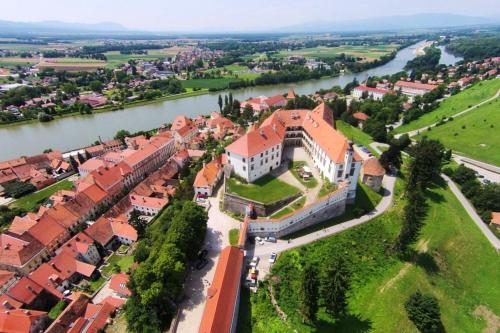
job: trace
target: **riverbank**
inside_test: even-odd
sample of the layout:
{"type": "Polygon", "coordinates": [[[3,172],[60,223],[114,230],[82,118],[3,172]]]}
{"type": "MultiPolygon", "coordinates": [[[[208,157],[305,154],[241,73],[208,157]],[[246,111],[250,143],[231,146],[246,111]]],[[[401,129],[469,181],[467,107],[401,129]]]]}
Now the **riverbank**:
{"type": "MultiPolygon", "coordinates": [[[[159,103],[171,100],[175,100],[183,98],[192,97],[203,95],[209,93],[209,89],[199,89],[201,90],[191,91],[184,93],[172,95],[164,96],[150,100],[144,100],[128,102],[122,106],[124,107],[118,108],[115,106],[106,106],[101,108],[93,109],[91,114],[83,114],[76,112],[67,113],[60,115],[55,115],[52,121],[70,117],[83,117],[91,115],[96,114],[107,112],[112,112],[134,107],[144,106],[151,104],[159,103]]],[[[35,118],[31,119],[14,122],[12,123],[0,124],[0,128],[12,127],[30,124],[35,123],[43,123],[35,118]]]]}

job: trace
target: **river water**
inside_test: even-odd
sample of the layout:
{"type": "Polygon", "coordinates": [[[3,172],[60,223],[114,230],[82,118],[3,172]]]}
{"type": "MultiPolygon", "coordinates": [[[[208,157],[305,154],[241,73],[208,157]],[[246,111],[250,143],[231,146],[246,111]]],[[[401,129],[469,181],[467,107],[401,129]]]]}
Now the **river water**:
{"type": "MultiPolygon", "coordinates": [[[[211,93],[204,95],[167,101],[115,111],[82,116],[64,118],[45,123],[38,122],[24,125],[0,128],[0,161],[26,155],[37,154],[48,148],[66,151],[89,145],[100,137],[104,140],[112,138],[118,130],[123,129],[134,132],[158,127],[162,124],[169,123],[178,115],[183,114],[190,117],[207,114],[218,109],[217,101],[219,93],[211,93]]],[[[291,85],[297,94],[308,94],[337,85],[344,86],[355,78],[361,81],[370,76],[379,76],[396,73],[402,70],[407,62],[415,57],[414,50],[421,44],[419,43],[399,51],[396,58],[384,65],[363,72],[318,80],[312,80],[291,84],[252,87],[233,91],[233,97],[241,101],[251,97],[264,95],[269,96],[286,93],[291,85]]],[[[443,49],[441,61],[446,64],[460,60],[449,54],[443,49]]]]}

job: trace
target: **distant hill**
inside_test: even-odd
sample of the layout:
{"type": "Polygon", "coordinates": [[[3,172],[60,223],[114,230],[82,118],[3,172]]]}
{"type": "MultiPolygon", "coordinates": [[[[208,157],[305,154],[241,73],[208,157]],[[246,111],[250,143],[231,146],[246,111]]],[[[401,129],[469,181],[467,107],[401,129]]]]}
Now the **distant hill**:
{"type": "Polygon", "coordinates": [[[73,23],[58,21],[25,22],[16,22],[0,20],[0,34],[5,33],[66,33],[89,32],[119,32],[128,31],[127,28],[119,24],[112,22],[103,22],[91,24],[85,23],[73,23]]]}
{"type": "Polygon", "coordinates": [[[274,31],[285,32],[324,32],[347,31],[376,31],[439,28],[482,25],[500,24],[500,18],[496,17],[477,17],[451,14],[433,13],[424,14],[419,14],[404,16],[393,16],[381,17],[357,20],[332,22],[328,21],[320,21],[308,22],[276,29],[274,31]]]}

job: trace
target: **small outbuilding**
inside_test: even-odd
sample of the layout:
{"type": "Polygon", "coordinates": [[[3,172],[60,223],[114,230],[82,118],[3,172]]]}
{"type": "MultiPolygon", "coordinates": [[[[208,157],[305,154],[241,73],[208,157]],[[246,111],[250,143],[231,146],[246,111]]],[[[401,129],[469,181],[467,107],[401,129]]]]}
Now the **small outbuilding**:
{"type": "Polygon", "coordinates": [[[361,169],[360,174],[362,181],[366,185],[376,192],[379,192],[382,185],[383,176],[385,175],[385,171],[381,164],[376,158],[372,157],[364,161],[361,169]]]}

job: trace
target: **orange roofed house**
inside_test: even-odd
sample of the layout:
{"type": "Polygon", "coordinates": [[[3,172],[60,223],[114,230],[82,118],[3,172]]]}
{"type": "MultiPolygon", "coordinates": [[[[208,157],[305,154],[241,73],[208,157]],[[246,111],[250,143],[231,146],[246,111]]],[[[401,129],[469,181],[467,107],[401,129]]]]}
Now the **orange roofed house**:
{"type": "Polygon", "coordinates": [[[240,248],[229,246],[222,250],[217,265],[214,277],[211,285],[208,291],[205,307],[201,323],[199,329],[199,333],[232,333],[236,331],[239,303],[242,268],[244,255],[240,248]]]}
{"type": "Polygon", "coordinates": [[[421,96],[427,93],[432,91],[437,88],[437,85],[418,83],[420,82],[398,81],[397,81],[394,86],[394,90],[396,91],[400,91],[405,95],[410,96],[408,97],[412,98],[416,96],[421,96]]]}
{"type": "Polygon", "coordinates": [[[203,165],[202,169],[197,173],[195,180],[193,185],[195,194],[200,195],[212,196],[214,188],[216,187],[222,176],[223,172],[222,160],[221,155],[208,163],[203,165]]]}
{"type": "Polygon", "coordinates": [[[11,310],[0,311],[0,332],[5,333],[27,333],[42,332],[48,324],[49,320],[46,312],[40,311],[28,310],[17,309],[11,310]]]}
{"type": "Polygon", "coordinates": [[[138,240],[137,231],[128,223],[128,219],[122,215],[116,218],[106,217],[101,217],[93,224],[87,228],[84,232],[86,234],[99,244],[108,249],[112,249],[119,244],[124,244],[129,245],[138,240]]]}
{"type": "Polygon", "coordinates": [[[316,168],[332,183],[338,183],[349,180],[349,199],[354,200],[357,182],[361,165],[361,159],[354,152],[351,144],[345,136],[334,128],[333,113],[323,102],[313,110],[278,110],[266,119],[259,128],[250,131],[225,148],[229,163],[236,174],[251,182],[267,174],[281,165],[284,146],[302,146],[310,156],[316,168]]]}

